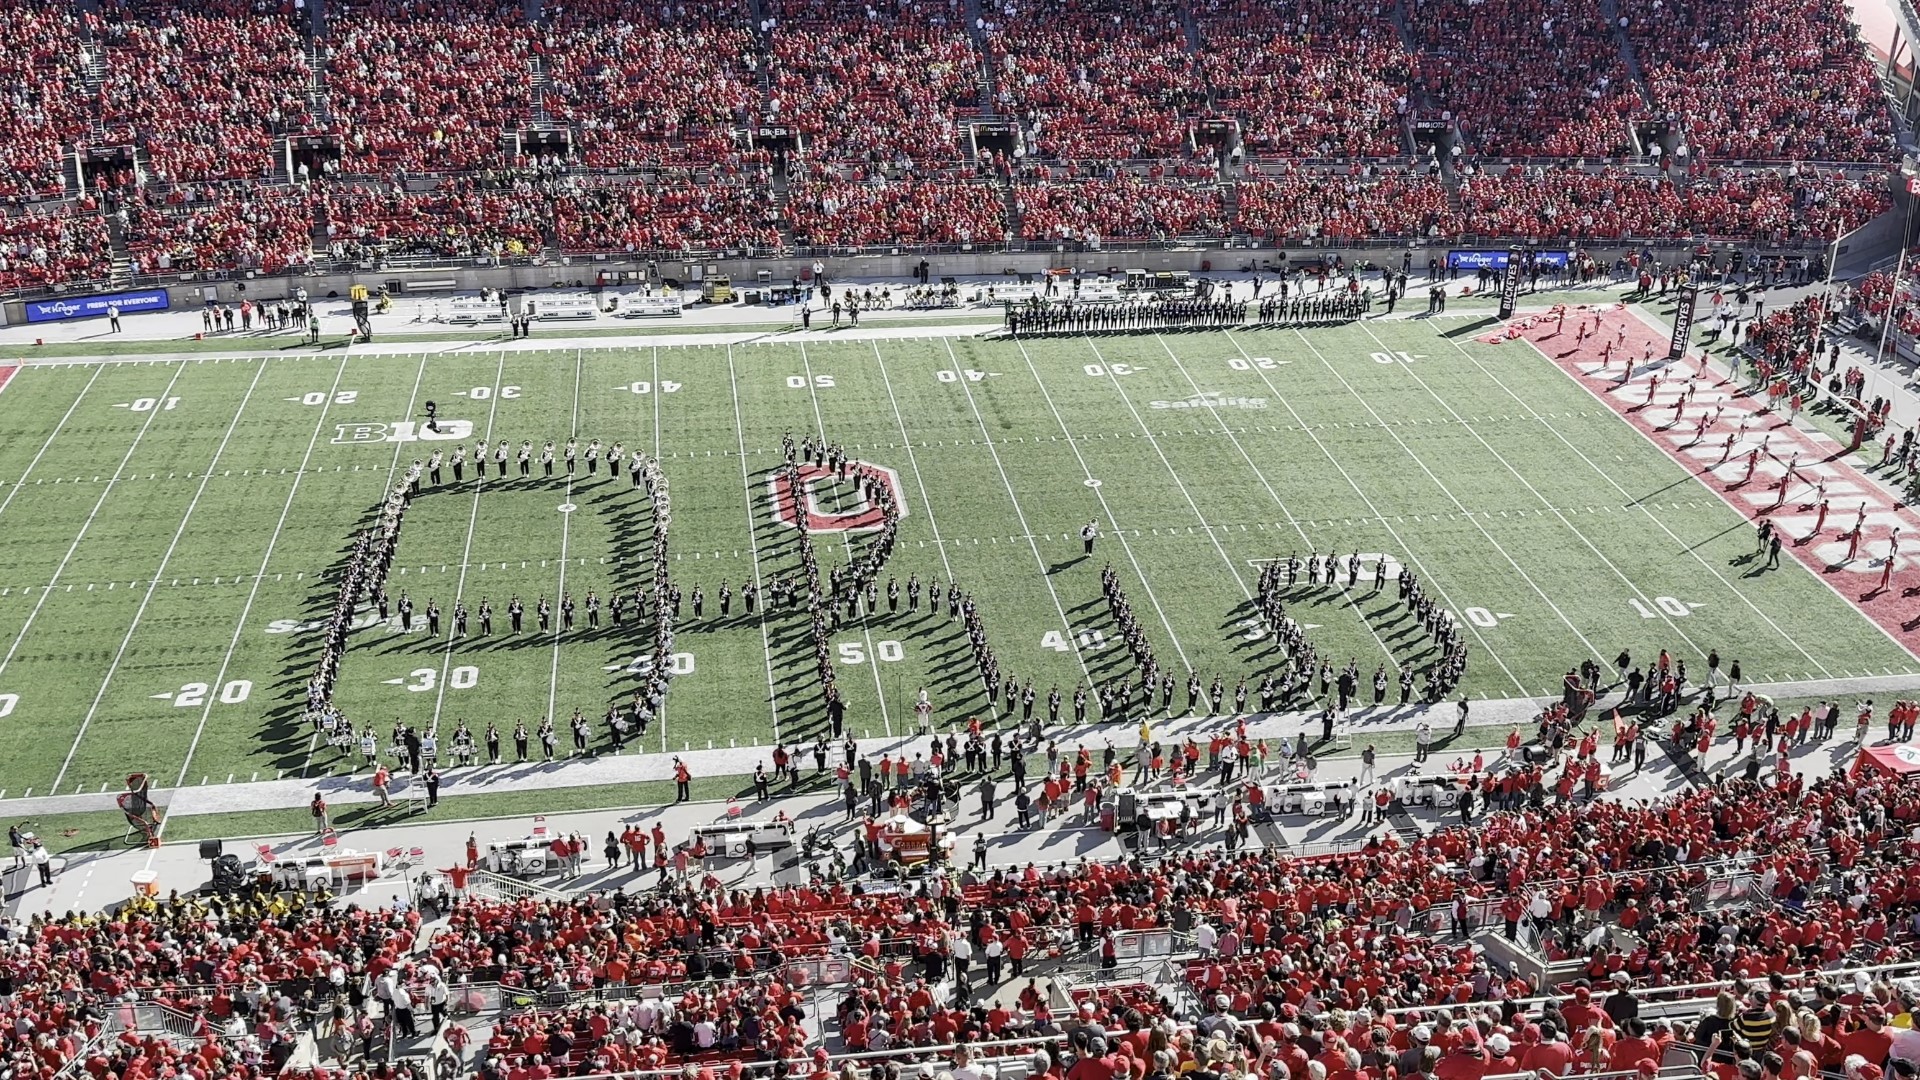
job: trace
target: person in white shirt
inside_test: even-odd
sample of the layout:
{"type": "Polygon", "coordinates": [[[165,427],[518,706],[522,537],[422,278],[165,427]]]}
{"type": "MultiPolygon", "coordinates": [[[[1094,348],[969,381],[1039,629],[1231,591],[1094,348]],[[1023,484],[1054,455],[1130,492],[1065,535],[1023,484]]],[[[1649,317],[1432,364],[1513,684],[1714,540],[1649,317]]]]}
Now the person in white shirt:
{"type": "Polygon", "coordinates": [[[1196,947],[1201,958],[1210,958],[1218,939],[1218,932],[1208,923],[1203,921],[1196,925],[1194,933],[1196,947]]]}
{"type": "Polygon", "coordinates": [[[703,1050],[712,1049],[716,1042],[717,1036],[715,1027],[709,1019],[704,1017],[693,1025],[694,1037],[697,1047],[703,1050]]]}

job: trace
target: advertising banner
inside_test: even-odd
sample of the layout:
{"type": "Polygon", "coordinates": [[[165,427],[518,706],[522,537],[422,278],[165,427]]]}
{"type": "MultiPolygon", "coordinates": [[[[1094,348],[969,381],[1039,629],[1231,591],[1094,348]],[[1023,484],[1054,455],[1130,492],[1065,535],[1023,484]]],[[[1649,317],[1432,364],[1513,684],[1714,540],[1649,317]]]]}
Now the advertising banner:
{"type": "MultiPolygon", "coordinates": [[[[1449,250],[1447,257],[1447,268],[1475,271],[1482,269],[1503,270],[1508,266],[1510,252],[1505,250],[1449,250]]],[[[1543,268],[1551,267],[1563,269],[1569,265],[1570,252],[1563,251],[1537,251],[1532,254],[1535,262],[1543,268]]]]}
{"type": "Polygon", "coordinates": [[[1509,251],[1504,270],[1497,318],[1504,320],[1512,317],[1516,308],[1518,289],[1524,261],[1524,254],[1521,249],[1515,248],[1509,251]]]}
{"type": "Polygon", "coordinates": [[[24,304],[28,323],[60,321],[106,316],[110,306],[118,306],[122,315],[167,310],[169,306],[169,295],[166,289],[148,289],[121,293],[51,299],[29,300],[24,304]]]}
{"type": "Polygon", "coordinates": [[[1683,356],[1690,342],[1691,329],[1695,316],[1699,293],[1697,287],[1688,287],[1681,290],[1674,318],[1673,331],[1668,358],[1672,360],[1678,360],[1683,356]]]}

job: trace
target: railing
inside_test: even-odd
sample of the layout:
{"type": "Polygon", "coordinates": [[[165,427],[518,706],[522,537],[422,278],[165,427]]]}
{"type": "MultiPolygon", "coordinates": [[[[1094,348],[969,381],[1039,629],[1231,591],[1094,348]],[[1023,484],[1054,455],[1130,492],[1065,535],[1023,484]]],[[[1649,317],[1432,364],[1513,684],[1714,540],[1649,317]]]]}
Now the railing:
{"type": "Polygon", "coordinates": [[[531,899],[547,902],[568,902],[576,898],[577,894],[482,870],[475,870],[470,873],[467,885],[467,894],[490,900],[508,902],[531,899]]]}

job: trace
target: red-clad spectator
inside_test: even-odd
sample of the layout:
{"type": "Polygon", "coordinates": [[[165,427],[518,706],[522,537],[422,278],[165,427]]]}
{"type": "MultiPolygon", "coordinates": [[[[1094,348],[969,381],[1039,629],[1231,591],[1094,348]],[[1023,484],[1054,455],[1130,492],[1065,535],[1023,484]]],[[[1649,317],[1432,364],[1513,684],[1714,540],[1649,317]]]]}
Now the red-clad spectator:
{"type": "Polygon", "coordinates": [[[554,119],[573,124],[577,139],[576,156],[591,168],[632,169],[651,165],[707,166],[741,151],[733,130],[751,117],[760,104],[755,76],[756,54],[747,5],[739,0],[659,6],[604,0],[571,0],[545,4],[536,44],[548,82],[543,102],[554,119]]]}
{"type": "Polygon", "coordinates": [[[1407,25],[1417,48],[1412,85],[1456,117],[1470,151],[1492,155],[1616,156],[1632,148],[1628,121],[1647,110],[1633,83],[1615,35],[1602,16],[1600,0],[1407,0],[1407,25]]]}
{"type": "Polygon", "coordinates": [[[258,178],[273,173],[277,134],[307,130],[312,124],[308,93],[313,77],[291,6],[268,0],[198,0],[189,6],[177,0],[109,0],[91,20],[106,49],[105,77],[99,91],[100,114],[109,144],[138,144],[146,149],[153,179],[168,182],[258,178]]]}
{"type": "Polygon", "coordinates": [[[1128,3],[1121,0],[1005,0],[982,17],[999,108],[1019,118],[1026,127],[1030,154],[1049,159],[1101,160],[1180,157],[1191,147],[1181,110],[1204,102],[1206,96],[1196,57],[1190,52],[1177,5],[1162,0],[1128,3]]]}
{"type": "Polygon", "coordinates": [[[979,181],[943,182],[874,180],[864,183],[810,181],[790,186],[787,213],[797,243],[826,245],[1000,243],[1006,235],[1002,196],[999,188],[979,181]]]}
{"type": "Polygon", "coordinates": [[[1063,239],[1092,243],[1120,240],[1161,239],[1183,235],[1219,233],[1225,225],[1223,195],[1218,185],[1196,185],[1157,180],[1128,174],[1109,179],[1054,182],[1044,180],[1019,184],[1015,191],[1021,237],[1029,239],[1063,239]]]}
{"type": "Polygon", "coordinates": [[[1414,171],[1381,173],[1358,165],[1343,169],[1253,171],[1237,185],[1234,230],[1275,242],[1311,240],[1358,240],[1383,237],[1436,238],[1456,235],[1461,227],[1441,179],[1414,171]]]}
{"type": "Polygon", "coordinates": [[[553,200],[554,227],[563,250],[570,252],[633,252],[712,250],[735,247],[774,248],[782,243],[772,205],[764,196],[765,175],[759,172],[738,182],[684,173],[659,173],[651,183],[596,181],[570,188],[553,200]]]}
{"type": "Polygon", "coordinates": [[[58,194],[64,190],[62,153],[88,129],[88,94],[74,6],[31,0],[3,0],[0,4],[0,39],[8,43],[0,58],[0,138],[0,196],[9,199],[58,194]]]}
{"type": "Polygon", "coordinates": [[[1895,153],[1887,101],[1843,0],[1793,0],[1787,3],[1731,0],[1715,3],[1676,3],[1671,0],[1620,0],[1619,10],[1657,108],[1680,119],[1694,158],[1885,162],[1895,153]]]}
{"type": "Polygon", "coordinates": [[[489,3],[485,0],[346,0],[329,8],[327,88],[333,116],[344,129],[344,172],[369,173],[470,170],[504,162],[502,135],[530,120],[532,35],[519,2],[489,3]]]}
{"type": "Polygon", "coordinates": [[[1389,0],[1348,3],[1337,0],[1199,0],[1193,5],[1201,69],[1217,109],[1241,121],[1242,144],[1250,154],[1387,157],[1404,151],[1400,117],[1406,107],[1409,61],[1393,22],[1394,4],[1389,0]]]}

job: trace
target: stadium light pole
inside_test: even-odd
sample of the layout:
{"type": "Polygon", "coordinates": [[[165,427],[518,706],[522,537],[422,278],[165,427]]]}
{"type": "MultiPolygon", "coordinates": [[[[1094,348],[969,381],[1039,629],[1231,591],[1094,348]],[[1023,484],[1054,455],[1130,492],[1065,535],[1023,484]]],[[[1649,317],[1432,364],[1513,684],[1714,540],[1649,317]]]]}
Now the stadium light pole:
{"type": "Polygon", "coordinates": [[[1916,193],[1916,178],[1914,173],[1903,167],[1900,173],[1909,195],[1907,212],[1900,239],[1900,251],[1889,290],[1888,306],[1883,318],[1882,330],[1870,369],[1877,373],[1878,366],[1885,355],[1897,301],[1901,278],[1910,244],[1916,202],[1920,202],[1920,193],[1916,193]]]}

